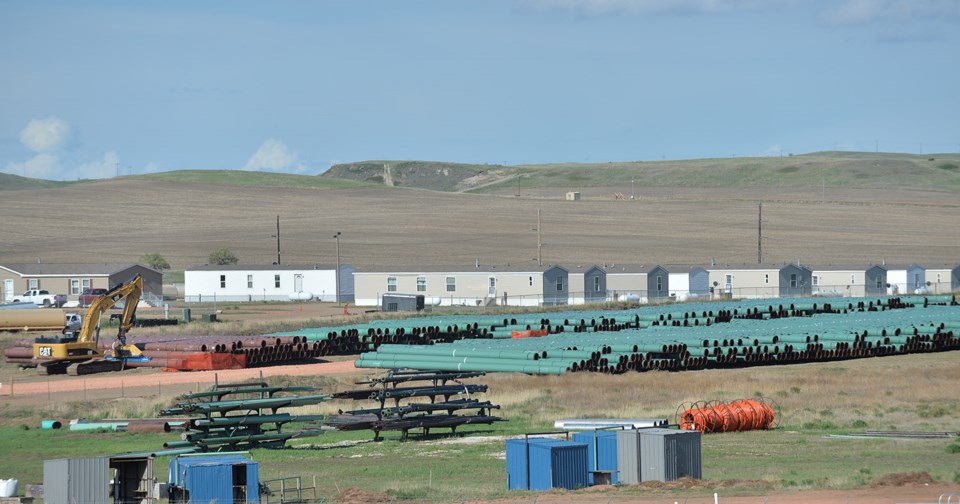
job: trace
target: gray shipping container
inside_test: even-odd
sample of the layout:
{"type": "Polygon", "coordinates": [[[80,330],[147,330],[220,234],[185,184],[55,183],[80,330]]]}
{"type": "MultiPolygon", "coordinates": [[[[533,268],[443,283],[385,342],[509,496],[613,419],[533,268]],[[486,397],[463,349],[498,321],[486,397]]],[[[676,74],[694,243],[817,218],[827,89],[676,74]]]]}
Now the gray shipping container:
{"type": "Polygon", "coordinates": [[[110,502],[109,493],[111,474],[109,467],[109,457],[54,459],[44,461],[43,483],[45,504],[89,504],[110,502]]]}
{"type": "Polygon", "coordinates": [[[623,484],[635,484],[645,481],[670,481],[686,476],[698,479],[702,479],[701,442],[701,434],[697,431],[685,431],[657,428],[617,431],[617,458],[619,473],[619,482],[623,484]]]}
{"type": "Polygon", "coordinates": [[[702,479],[701,436],[699,431],[674,430],[669,429],[644,429],[637,431],[639,435],[640,457],[640,481],[671,481],[687,476],[696,479],[702,479]]]}
{"type": "Polygon", "coordinates": [[[616,432],[617,440],[617,453],[618,479],[619,483],[628,485],[632,484],[636,484],[640,482],[640,451],[638,430],[624,430],[616,432]]]}

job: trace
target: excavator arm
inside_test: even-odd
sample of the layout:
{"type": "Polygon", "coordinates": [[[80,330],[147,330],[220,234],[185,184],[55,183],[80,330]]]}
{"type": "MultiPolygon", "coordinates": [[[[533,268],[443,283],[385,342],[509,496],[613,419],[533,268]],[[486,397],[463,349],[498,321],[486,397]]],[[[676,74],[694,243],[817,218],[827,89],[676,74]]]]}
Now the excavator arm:
{"type": "Polygon", "coordinates": [[[124,304],[117,337],[122,346],[126,346],[126,334],[133,325],[137,306],[142,295],[143,283],[141,276],[137,274],[133,279],[124,284],[120,284],[101,296],[91,303],[84,318],[81,328],[77,335],[77,343],[98,343],[101,317],[105,313],[123,300],[124,304]]]}

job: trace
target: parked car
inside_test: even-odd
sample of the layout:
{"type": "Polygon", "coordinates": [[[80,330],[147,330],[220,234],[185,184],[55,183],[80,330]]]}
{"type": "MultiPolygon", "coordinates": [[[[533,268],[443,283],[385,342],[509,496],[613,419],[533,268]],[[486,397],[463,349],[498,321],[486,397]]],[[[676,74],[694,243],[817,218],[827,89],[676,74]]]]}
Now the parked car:
{"type": "Polygon", "coordinates": [[[67,298],[65,294],[51,294],[46,290],[30,289],[18,296],[14,296],[13,303],[24,302],[31,302],[44,307],[62,307],[66,302],[67,298]]]}
{"type": "Polygon", "coordinates": [[[85,288],[79,296],[79,302],[81,306],[87,306],[93,302],[102,295],[107,293],[109,289],[101,288],[85,288]]]}

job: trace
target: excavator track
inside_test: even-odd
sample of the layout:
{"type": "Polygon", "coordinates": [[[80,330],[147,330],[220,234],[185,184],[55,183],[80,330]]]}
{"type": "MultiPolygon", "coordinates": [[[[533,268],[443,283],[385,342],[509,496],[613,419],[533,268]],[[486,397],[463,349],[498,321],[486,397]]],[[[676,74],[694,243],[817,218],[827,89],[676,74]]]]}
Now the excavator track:
{"type": "Polygon", "coordinates": [[[121,371],[123,367],[123,361],[113,360],[94,359],[92,360],[71,364],[67,367],[66,371],[68,375],[75,376],[107,372],[121,371]]]}
{"type": "Polygon", "coordinates": [[[67,368],[74,362],[70,361],[58,360],[60,361],[48,361],[42,362],[37,365],[37,371],[39,375],[54,375],[67,373],[67,368]]]}

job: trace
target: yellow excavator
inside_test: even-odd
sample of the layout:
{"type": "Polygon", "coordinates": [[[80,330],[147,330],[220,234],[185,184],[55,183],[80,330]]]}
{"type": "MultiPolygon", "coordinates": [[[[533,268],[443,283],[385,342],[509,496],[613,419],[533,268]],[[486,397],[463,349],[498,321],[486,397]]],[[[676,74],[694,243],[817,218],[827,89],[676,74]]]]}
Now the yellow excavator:
{"type": "Polygon", "coordinates": [[[33,356],[38,363],[38,374],[62,374],[79,375],[122,370],[126,362],[134,360],[140,361],[149,360],[137,347],[126,342],[126,334],[134,324],[136,308],[142,294],[143,282],[141,277],[138,273],[134,278],[125,283],[118,285],[92,302],[83,318],[79,332],[65,327],[60,337],[37,338],[34,343],[33,356]],[[124,303],[117,336],[111,351],[101,352],[98,348],[101,318],[106,311],[112,308],[120,302],[124,303]]]}

